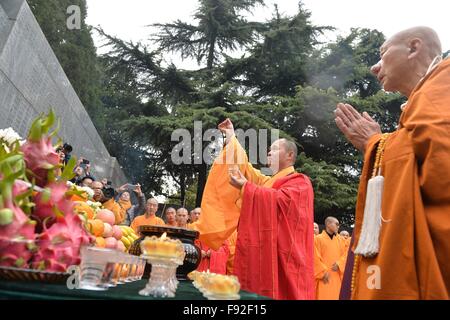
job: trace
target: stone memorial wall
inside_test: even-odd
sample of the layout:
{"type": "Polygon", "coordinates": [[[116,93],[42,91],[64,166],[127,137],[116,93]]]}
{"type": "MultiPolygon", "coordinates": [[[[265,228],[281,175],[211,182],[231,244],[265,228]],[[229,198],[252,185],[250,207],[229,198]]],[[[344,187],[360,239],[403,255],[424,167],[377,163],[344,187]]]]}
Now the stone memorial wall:
{"type": "Polygon", "coordinates": [[[51,107],[61,120],[61,128],[58,134],[63,140],[73,146],[73,154],[89,159],[92,164],[92,173],[98,178],[108,177],[116,185],[120,185],[127,180],[116,159],[110,156],[88,114],[75,92],[25,0],[0,0],[0,128],[12,127],[24,138],[33,119],[40,114],[47,113],[51,107]]]}

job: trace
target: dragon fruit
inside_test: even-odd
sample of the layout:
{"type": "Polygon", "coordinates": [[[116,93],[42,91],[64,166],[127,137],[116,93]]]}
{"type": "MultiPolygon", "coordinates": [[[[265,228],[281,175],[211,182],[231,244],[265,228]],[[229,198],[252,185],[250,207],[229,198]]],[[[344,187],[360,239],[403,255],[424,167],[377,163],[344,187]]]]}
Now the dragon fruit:
{"type": "Polygon", "coordinates": [[[28,267],[28,263],[32,256],[34,247],[35,233],[35,228],[36,222],[29,219],[22,209],[14,204],[12,200],[14,195],[19,195],[26,191],[23,187],[24,185],[19,182],[15,182],[13,187],[6,181],[2,181],[1,187],[3,202],[0,206],[0,266],[28,267]]]}
{"type": "Polygon", "coordinates": [[[94,240],[83,227],[81,219],[78,214],[73,213],[69,213],[64,216],[58,215],[57,221],[48,228],[44,225],[44,231],[39,235],[38,244],[38,251],[33,258],[32,267],[36,269],[60,272],[65,272],[69,266],[80,264],[80,249],[82,245],[88,245],[94,240]]]}
{"type": "Polygon", "coordinates": [[[55,166],[59,164],[60,159],[58,155],[53,147],[51,142],[51,138],[41,138],[40,140],[36,141],[29,140],[21,147],[28,170],[29,168],[33,173],[35,175],[29,178],[36,178],[36,185],[43,187],[47,183],[48,179],[48,174],[49,170],[52,170],[55,166]]]}
{"type": "Polygon", "coordinates": [[[36,184],[42,187],[46,185],[48,181],[49,174],[59,164],[60,159],[53,146],[51,140],[52,134],[47,134],[55,121],[55,114],[51,111],[47,117],[39,117],[33,122],[27,141],[21,147],[21,149],[24,154],[24,158],[27,168],[34,174],[29,176],[30,179],[35,178],[36,184]]]}
{"type": "Polygon", "coordinates": [[[56,216],[59,211],[64,215],[74,213],[74,203],[70,200],[70,196],[66,195],[68,189],[67,185],[63,182],[59,182],[57,183],[52,183],[46,187],[44,191],[36,195],[34,201],[36,205],[33,215],[41,224],[45,224],[50,225],[56,221],[56,216]]]}

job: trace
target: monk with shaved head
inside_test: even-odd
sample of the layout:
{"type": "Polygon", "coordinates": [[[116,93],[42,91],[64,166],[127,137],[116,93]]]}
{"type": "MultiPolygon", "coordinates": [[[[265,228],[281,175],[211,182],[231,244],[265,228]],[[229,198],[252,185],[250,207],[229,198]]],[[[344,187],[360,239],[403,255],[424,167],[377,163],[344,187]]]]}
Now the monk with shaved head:
{"type": "Polygon", "coordinates": [[[195,225],[200,232],[200,240],[213,249],[218,249],[228,238],[235,255],[228,269],[238,276],[242,289],[253,292],[276,299],[288,299],[297,300],[314,299],[315,295],[314,270],[313,193],[312,184],[307,176],[296,171],[294,166],[298,155],[296,143],[287,139],[279,139],[273,142],[268,153],[267,160],[272,176],[265,175],[248,161],[246,152],[239,142],[235,135],[233,124],[229,118],[217,126],[226,136],[225,147],[215,161],[210,171],[202,200],[202,217],[195,225]],[[236,242],[231,235],[237,231],[236,242]]]}
{"type": "Polygon", "coordinates": [[[319,234],[320,232],[320,231],[319,227],[317,223],[315,223],[313,224],[314,234],[315,236],[319,234]]]}
{"type": "Polygon", "coordinates": [[[316,236],[314,241],[315,245],[315,253],[314,270],[316,282],[316,300],[338,300],[343,276],[345,268],[346,258],[346,250],[345,241],[338,235],[339,227],[339,221],[334,217],[327,217],[325,220],[325,228],[322,233],[316,236]]]}
{"type": "Polygon", "coordinates": [[[138,216],[132,221],[131,226],[135,232],[139,232],[139,227],[144,225],[148,225],[165,226],[164,220],[163,220],[155,215],[158,210],[158,206],[159,204],[157,199],[155,198],[151,198],[147,200],[147,201],[145,209],[146,209],[145,214],[138,216]]]}
{"type": "Polygon", "coordinates": [[[396,132],[382,133],[377,123],[366,113],[361,114],[348,104],[339,104],[336,111],[336,124],[350,142],[364,153],[364,165],[360,181],[356,210],[356,218],[350,257],[355,254],[354,261],[346,271],[346,278],[351,279],[347,295],[354,299],[450,299],[450,293],[450,144],[450,59],[443,60],[440,40],[435,31],[427,27],[414,27],[395,34],[380,47],[380,61],[370,69],[386,91],[399,92],[408,98],[407,102],[400,107],[402,111],[396,132]]]}

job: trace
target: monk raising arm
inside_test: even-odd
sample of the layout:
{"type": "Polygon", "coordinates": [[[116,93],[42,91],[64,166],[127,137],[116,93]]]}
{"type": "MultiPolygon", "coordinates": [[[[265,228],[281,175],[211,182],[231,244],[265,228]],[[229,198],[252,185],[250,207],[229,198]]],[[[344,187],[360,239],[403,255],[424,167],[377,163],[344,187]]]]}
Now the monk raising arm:
{"type": "Polygon", "coordinates": [[[244,176],[250,181],[258,185],[261,185],[271,177],[262,174],[259,170],[255,169],[249,161],[246,152],[240,144],[236,138],[233,125],[230,119],[227,119],[217,126],[226,136],[226,152],[230,154],[226,156],[227,164],[236,164],[239,166],[239,170],[244,173],[244,176]]]}

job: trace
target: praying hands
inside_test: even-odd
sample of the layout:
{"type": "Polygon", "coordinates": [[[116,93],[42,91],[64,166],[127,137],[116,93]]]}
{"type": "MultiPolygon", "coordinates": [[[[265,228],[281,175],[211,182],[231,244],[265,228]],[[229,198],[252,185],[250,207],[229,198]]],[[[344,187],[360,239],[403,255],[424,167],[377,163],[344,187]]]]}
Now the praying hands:
{"type": "Polygon", "coordinates": [[[339,103],[335,112],[335,121],[338,127],[350,143],[356,148],[362,152],[364,152],[368,141],[372,136],[381,132],[380,125],[376,122],[365,112],[361,114],[348,104],[339,103]]]}

